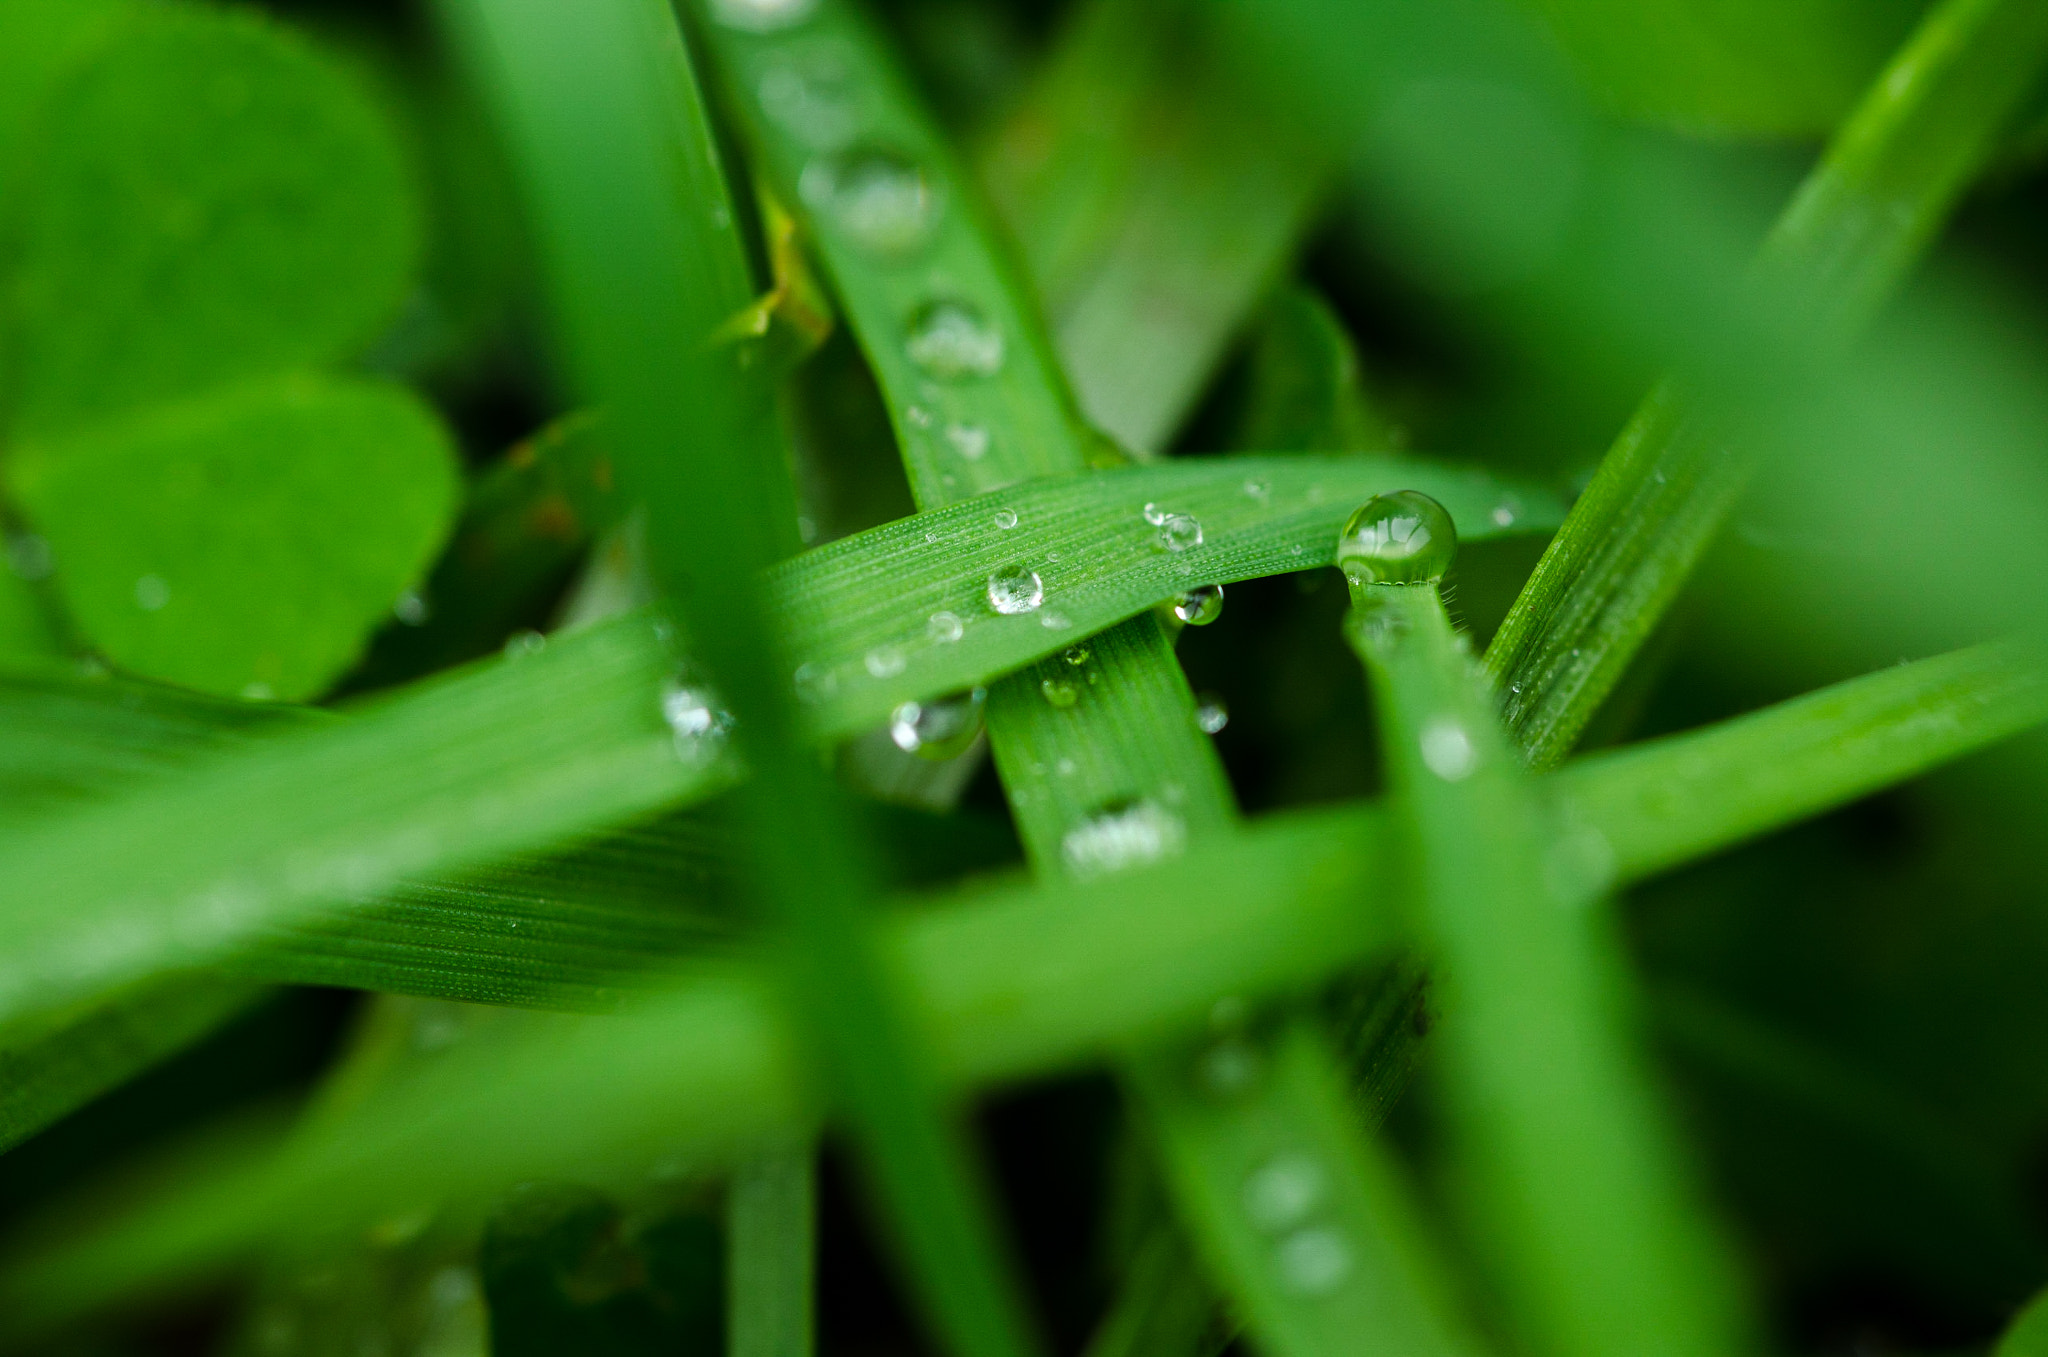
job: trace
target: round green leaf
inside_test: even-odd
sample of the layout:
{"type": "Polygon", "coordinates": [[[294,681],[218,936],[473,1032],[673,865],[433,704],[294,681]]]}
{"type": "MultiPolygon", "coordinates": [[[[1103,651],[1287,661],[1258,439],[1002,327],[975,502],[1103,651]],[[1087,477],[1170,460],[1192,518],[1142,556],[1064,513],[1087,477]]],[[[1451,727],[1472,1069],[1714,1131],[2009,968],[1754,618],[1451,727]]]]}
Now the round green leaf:
{"type": "Polygon", "coordinates": [[[451,443],[436,417],[404,388],[362,380],[288,376],[163,406],[62,440],[20,449],[9,466],[11,490],[53,550],[58,588],[80,630],[114,662],[137,673],[211,692],[299,699],[317,695],[348,668],[399,595],[421,577],[446,536],[458,499],[459,479],[451,443]]]}
{"type": "Polygon", "coordinates": [[[326,363],[370,341],[396,311],[407,289],[422,227],[399,140],[374,101],[340,65],[272,21],[247,13],[167,6],[127,25],[57,86],[43,106],[25,148],[12,326],[19,361],[13,380],[14,429],[21,437],[47,436],[94,418],[234,380],[326,363]]]}

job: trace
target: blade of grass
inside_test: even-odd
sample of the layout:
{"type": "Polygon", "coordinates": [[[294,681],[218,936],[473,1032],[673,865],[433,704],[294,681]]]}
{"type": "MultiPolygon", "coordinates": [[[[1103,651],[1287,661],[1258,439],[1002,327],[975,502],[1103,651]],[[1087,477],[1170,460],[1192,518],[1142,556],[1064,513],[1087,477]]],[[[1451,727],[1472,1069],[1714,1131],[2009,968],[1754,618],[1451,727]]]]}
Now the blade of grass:
{"type": "Polygon", "coordinates": [[[1551,845],[1535,784],[1517,758],[1449,623],[1435,584],[1355,582],[1348,635],[1370,675],[1380,710],[1395,832],[1405,849],[1412,912],[1452,993],[1441,1041],[1461,1168],[1467,1176],[1480,1240],[1505,1292],[1510,1316],[1531,1350],[1559,1354],[1730,1354],[1743,1349],[1733,1269],[1702,1220],[1629,1036],[1624,965],[1570,860],[1551,845]]]}
{"type": "Polygon", "coordinates": [[[1092,422],[1141,454],[1160,452],[1185,418],[1243,321],[1281,274],[1313,216],[1328,177],[1328,160],[1313,138],[1290,124],[1217,54],[1215,26],[1198,10],[1154,0],[1093,0],[1074,16],[1033,89],[977,157],[979,169],[1034,281],[1081,408],[1092,422]]]}
{"type": "Polygon", "coordinates": [[[753,300],[734,215],[673,11],[659,0],[539,4],[475,0],[449,8],[512,145],[546,242],[576,377],[603,409],[628,483],[646,505],[650,562],[658,584],[687,611],[695,650],[733,705],[752,774],[739,796],[755,890],[780,923],[788,996],[805,1018],[921,1309],[946,1346],[969,1357],[1022,1357],[1036,1348],[970,1155],[895,992],[893,975],[871,932],[872,867],[857,848],[826,774],[800,745],[757,572],[795,544],[795,497],[767,382],[748,376],[748,350],[712,342],[721,324],[753,300]]]}
{"type": "Polygon", "coordinates": [[[813,1350],[813,1271],[816,1181],[811,1149],[794,1146],[760,1154],[734,1173],[727,1188],[726,1225],[728,1233],[727,1325],[729,1357],[808,1357],[813,1350]]]}
{"type": "MultiPolygon", "coordinates": [[[[773,989],[759,974],[724,971],[686,983],[681,994],[653,999],[653,1015],[561,1029],[566,1047],[536,1049],[507,1063],[479,1058],[403,1105],[337,1124],[330,1139],[289,1163],[251,1167],[58,1247],[19,1240],[0,1275],[0,1312],[24,1327],[43,1327],[111,1300],[218,1264],[279,1226],[312,1227],[316,1215],[375,1210],[425,1184],[436,1191],[571,1170],[579,1156],[650,1138],[662,1153],[716,1157],[805,1125],[816,1094],[786,1035],[773,989]]],[[[1043,1075],[1157,1039],[1181,1045],[1225,997],[1300,992],[1399,945],[1399,922],[1364,892],[1389,878],[1385,819],[1376,805],[1280,815],[1175,857],[1098,880],[996,883],[955,892],[946,907],[906,911],[891,927],[921,1016],[948,1079],[981,1083],[1043,1075]]],[[[1842,701],[1807,702],[1813,779],[1799,801],[1770,793],[1787,815],[1820,808],[2010,730],[2020,711],[2041,717],[2041,669],[2013,654],[1985,674],[1990,703],[1946,675],[1959,656],[1892,669],[1828,690],[1842,701]],[[1922,757],[1886,740],[1882,759],[1862,763],[1868,741],[1848,740],[1834,757],[1831,721],[1853,729],[1876,710],[1924,702],[1922,757]]],[[[1617,757],[1574,764],[1549,782],[1563,798],[1583,790],[1590,808],[1628,800],[1615,784],[1661,785],[1657,764],[1684,772],[1669,784],[1741,797],[1749,784],[1693,755],[1717,747],[1730,764],[1750,765],[1787,733],[1771,711],[1659,744],[1660,757],[1629,766],[1617,757]]],[[[1603,833],[1624,881],[1670,860],[1661,842],[1638,852],[1627,835],[1567,806],[1562,820],[1603,833]]],[[[1737,812],[1723,826],[1756,824],[1737,812]]],[[[1702,836],[1695,852],[1723,846],[1702,836]]]]}
{"type": "MultiPolygon", "coordinates": [[[[2030,89],[2048,48],[2048,13],[2028,0],[1943,0],[1886,67],[1775,226],[1760,259],[1760,280],[1824,342],[1839,343],[1865,323],[1925,252],[2030,89]]],[[[1494,638],[1485,661],[1502,694],[1509,722],[1536,767],[1559,762],[1667,609],[1749,480],[1753,459],[1701,427],[1682,388],[1668,381],[1651,394],[1624,430],[1494,638]]]]}
{"type": "MultiPolygon", "coordinates": [[[[881,41],[852,5],[824,0],[794,25],[766,31],[719,23],[714,7],[707,26],[741,120],[780,191],[806,201],[815,237],[897,424],[913,494],[922,508],[1101,460],[1075,421],[1058,366],[943,143],[914,102],[881,41]],[[790,119],[774,93],[777,79],[829,59],[846,116],[822,142],[812,121],[790,119]],[[868,214],[883,169],[919,209],[910,239],[880,239],[868,214]],[[930,317],[947,313],[960,358],[928,348],[930,317]],[[857,212],[835,186],[858,172],[864,187],[857,212]]],[[[1180,851],[1185,842],[1232,831],[1237,813],[1220,762],[1197,724],[1193,696],[1172,655],[1173,634],[1149,613],[1086,640],[990,688],[985,712],[992,753],[1029,859],[1042,876],[1100,874],[1180,851]]],[[[1377,1238],[1375,1223],[1359,1213],[1371,1194],[1353,1132],[1338,1119],[1317,1115],[1319,1087],[1306,1076],[1322,1038],[1305,1024],[1293,1039],[1296,1058],[1276,1066],[1270,1099],[1294,1115],[1243,1118],[1234,1155],[1202,1150],[1200,1094],[1188,1087],[1173,1052],[1136,1050],[1129,1076],[1160,1136],[1188,1150],[1170,1157],[1199,1177],[1181,1179],[1208,1256],[1259,1323],[1262,1340],[1304,1355],[1361,1342],[1355,1321],[1387,1312],[1390,1284],[1371,1253],[1310,1296],[1288,1295],[1257,1224],[1237,1212],[1205,1213],[1192,1203],[1236,1194],[1242,1157],[1256,1141],[1275,1155],[1307,1143],[1333,1181],[1338,1226],[1358,1238],[1377,1238]]],[[[1201,520],[1179,501],[1129,504],[1125,530],[1190,586],[1199,559],[1214,553],[1201,520]]],[[[1008,574],[1028,581],[1028,598],[1007,600],[1013,613],[1079,640],[1062,571],[1018,541],[1008,574]]],[[[897,648],[864,656],[864,668],[885,673],[908,662],[897,648]]],[[[1023,530],[1014,509],[983,528],[998,534],[1023,530]]],[[[1241,483],[1227,504],[1264,498],[1241,483]]],[[[993,575],[985,584],[989,604],[1003,604],[993,575]]]]}

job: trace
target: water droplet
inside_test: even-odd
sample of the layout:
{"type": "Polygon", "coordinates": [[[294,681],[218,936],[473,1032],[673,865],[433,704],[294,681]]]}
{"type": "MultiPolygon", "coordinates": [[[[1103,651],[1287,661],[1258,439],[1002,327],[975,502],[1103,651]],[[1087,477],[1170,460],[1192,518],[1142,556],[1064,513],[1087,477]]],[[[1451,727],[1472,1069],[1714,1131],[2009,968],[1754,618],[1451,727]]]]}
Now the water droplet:
{"type": "Polygon", "coordinates": [[[1155,502],[1148,502],[1141,508],[1141,513],[1145,521],[1149,524],[1156,527],[1162,525],[1169,516],[1169,512],[1161,507],[1155,502]]]}
{"type": "Polygon", "coordinates": [[[545,649],[547,642],[546,635],[531,629],[524,629],[513,633],[508,637],[503,646],[503,654],[506,659],[512,660],[536,654],[545,649]]]}
{"type": "Polygon", "coordinates": [[[430,607],[424,596],[416,590],[408,590],[395,601],[392,608],[393,616],[403,625],[414,627],[423,626],[431,617],[430,607]]]}
{"type": "Polygon", "coordinates": [[[1196,1057],[1193,1069],[1194,1081],[1200,1090],[1211,1097],[1228,1100],[1242,1097],[1256,1089],[1264,1075],[1265,1057],[1259,1047],[1244,1036],[1232,1035],[1206,1045],[1196,1057]]]}
{"type": "Polygon", "coordinates": [[[244,685],[240,695],[245,699],[255,701],[267,701],[273,697],[273,691],[270,685],[260,682],[252,682],[244,685]]]}
{"type": "Polygon", "coordinates": [[[1016,528],[1019,521],[1018,516],[1014,510],[1006,508],[997,510],[994,516],[994,523],[999,530],[1008,530],[1016,528]]]}
{"type": "Polygon", "coordinates": [[[1012,615],[1027,613],[1037,609],[1044,600],[1043,582],[1037,573],[1022,565],[1013,565],[998,571],[990,576],[987,582],[986,593],[990,606],[999,614],[1012,615]]]}
{"type": "Polygon", "coordinates": [[[937,644],[951,644],[959,641],[964,634],[965,627],[961,617],[948,610],[939,610],[928,618],[927,633],[930,640],[937,644]]]}
{"type": "Polygon", "coordinates": [[[933,414],[927,409],[918,405],[912,405],[905,408],[905,420],[914,427],[921,428],[929,428],[933,422],[933,414]]]}
{"type": "Polygon", "coordinates": [[[1085,645],[1075,645],[1064,651],[1061,658],[1070,666],[1078,667],[1086,664],[1091,657],[1091,650],[1085,645]]]}
{"type": "Polygon", "coordinates": [[[1055,767],[1056,773],[1063,777],[1072,776],[1077,770],[1078,766],[1075,760],[1069,757],[1061,757],[1055,767]]]}
{"type": "Polygon", "coordinates": [[[734,723],[732,714],[723,708],[707,685],[679,677],[669,680],[664,686],[661,697],[662,714],[671,731],[676,756],[687,764],[698,765],[714,759],[722,748],[734,723]]]}
{"type": "Polygon", "coordinates": [[[1518,502],[1508,499],[1495,506],[1490,513],[1490,519],[1496,526],[1504,528],[1512,526],[1520,517],[1521,509],[1518,502]]]}
{"type": "Polygon", "coordinates": [[[1222,614],[1224,605],[1224,588],[1220,585],[1208,585],[1183,593],[1176,598],[1173,605],[1174,615],[1185,624],[1191,626],[1206,626],[1218,620],[1222,614]]]}
{"type": "Polygon", "coordinates": [[[849,141],[859,129],[858,92],[845,62],[834,53],[812,52],[795,60],[774,65],[761,76],[756,89],[761,108],[772,121],[804,143],[815,148],[837,147],[849,141]]]}
{"type": "Polygon", "coordinates": [[[1198,728],[1205,734],[1214,735],[1225,729],[1229,721],[1228,707],[1222,698],[1214,695],[1206,695],[1196,707],[1195,720],[1198,728]]]}
{"type": "Polygon", "coordinates": [[[991,440],[989,432],[979,425],[955,422],[947,424],[943,435],[950,447],[962,458],[969,461],[980,461],[988,451],[991,440]]]}
{"type": "Polygon", "coordinates": [[[967,692],[923,703],[912,701],[899,704],[891,715],[890,737],[899,749],[933,760],[951,759],[966,751],[981,730],[986,691],[978,687],[967,692]]]}
{"type": "Polygon", "coordinates": [[[1324,1169],[1313,1157],[1297,1151],[1278,1154],[1253,1172],[1246,1182],[1243,1195],[1244,1208],[1255,1226],[1271,1233],[1279,1233],[1300,1225],[1322,1204],[1328,1185],[1324,1169]]]}
{"type": "Polygon", "coordinates": [[[821,670],[816,664],[807,662],[798,667],[792,677],[793,687],[800,701],[808,705],[814,705],[835,695],[838,687],[838,675],[830,670],[821,670]]]}
{"type": "Polygon", "coordinates": [[[1040,620],[1043,627],[1049,630],[1064,630],[1072,625],[1071,620],[1064,614],[1054,609],[1047,609],[1042,615],[1040,620]]]}
{"type": "Polygon", "coordinates": [[[1046,701],[1055,708],[1064,709],[1073,707],[1078,700],[1079,692],[1075,684],[1065,678],[1046,678],[1041,681],[1040,690],[1046,701]]]}
{"type": "Polygon", "coordinates": [[[948,382],[991,376],[1002,368],[1006,347],[1002,332],[969,302],[944,298],[922,306],[911,319],[905,349],[912,362],[927,375],[948,382]]]}
{"type": "Polygon", "coordinates": [[[1271,490],[1270,482],[1261,478],[1255,478],[1244,481],[1242,487],[1244,495],[1262,504],[1270,498],[1271,490]]]}
{"type": "Polygon", "coordinates": [[[1328,1294],[1342,1284],[1352,1269],[1352,1252],[1343,1235],[1333,1228],[1319,1226],[1298,1230],[1281,1241],[1276,1251],[1276,1261],[1281,1282],[1286,1289],[1302,1295],[1328,1294]]]}
{"type": "Polygon", "coordinates": [[[167,582],[157,575],[150,574],[139,577],[134,586],[134,596],[137,606],[146,611],[158,611],[167,605],[170,597],[170,590],[167,582]]]}
{"type": "Polygon", "coordinates": [[[14,573],[23,580],[36,581],[46,578],[51,572],[53,565],[52,551],[46,539],[34,533],[24,533],[10,536],[7,541],[7,551],[9,564],[14,573]]]}
{"type": "Polygon", "coordinates": [[[798,518],[798,529],[800,540],[807,545],[815,543],[818,536],[818,527],[815,519],[801,514],[798,518]]]}
{"type": "Polygon", "coordinates": [[[863,659],[864,666],[869,674],[876,679],[886,679],[901,674],[906,666],[906,657],[900,648],[892,645],[884,645],[869,650],[863,659]]]}
{"type": "Polygon", "coordinates": [[[713,0],[711,8],[715,18],[721,25],[742,31],[759,33],[772,32],[794,27],[806,21],[816,9],[817,0],[713,0]]]}
{"type": "Polygon", "coordinates": [[[1199,521],[1191,515],[1181,514],[1170,514],[1159,524],[1156,539],[1158,545],[1163,549],[1174,552],[1184,551],[1201,545],[1204,539],[1203,529],[1199,521]]]}
{"type": "Polygon", "coordinates": [[[920,165],[895,150],[865,145],[813,161],[800,176],[799,191],[806,202],[845,231],[860,247],[877,253],[897,254],[909,252],[927,243],[939,216],[938,192],[920,165]]]}
{"type": "Polygon", "coordinates": [[[1434,500],[1416,491],[1400,491],[1373,498],[1352,514],[1339,534],[1335,561],[1354,584],[1433,582],[1440,579],[1452,564],[1457,545],[1456,531],[1447,512],[1434,500]]]}
{"type": "Polygon", "coordinates": [[[1185,842],[1185,825],[1179,816],[1146,799],[1118,803],[1104,809],[1067,832],[1062,841],[1062,855],[1071,871],[1080,876],[1098,876],[1179,853],[1185,842]]]}
{"type": "Polygon", "coordinates": [[[1444,781],[1457,782],[1471,775],[1478,765],[1478,752],[1469,733],[1461,722],[1451,717],[1436,717],[1426,723],[1418,739],[1421,756],[1429,770],[1444,781]]]}

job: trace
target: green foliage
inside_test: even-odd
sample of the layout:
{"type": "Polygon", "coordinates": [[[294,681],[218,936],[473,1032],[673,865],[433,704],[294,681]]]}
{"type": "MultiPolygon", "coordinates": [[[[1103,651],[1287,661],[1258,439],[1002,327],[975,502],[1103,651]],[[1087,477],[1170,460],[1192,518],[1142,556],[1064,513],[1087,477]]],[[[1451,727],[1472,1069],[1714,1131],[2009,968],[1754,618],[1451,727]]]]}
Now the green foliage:
{"type": "Polygon", "coordinates": [[[363,640],[438,552],[458,495],[452,452],[438,419],[405,389],[349,379],[288,377],[215,391],[18,449],[9,466],[9,489],[43,534],[60,564],[56,582],[74,621],[107,657],[125,668],[211,693],[299,700],[322,692],[356,660],[363,640]]]}
{"type": "Polygon", "coordinates": [[[1863,1349],[2029,1351],[2048,1226],[2028,1188],[2048,1111],[2036,854],[2041,745],[2047,709],[2038,283],[2024,267],[2048,10],[2019,0],[1526,0],[944,2],[421,0],[370,8],[0,0],[0,1157],[0,1350],[158,1350],[198,1314],[230,1355],[874,1350],[1212,1357],[1233,1342],[1275,1357],[1371,1352],[1612,1354],[1863,1349]],[[227,1021],[275,985],[328,987],[298,1018],[227,1021]],[[893,1268],[904,1310],[864,1299],[871,1251],[893,1268]],[[290,1038],[296,1064],[258,1079],[260,1043],[290,1038]],[[1803,178],[1785,143],[1828,138],[1803,178]]]}

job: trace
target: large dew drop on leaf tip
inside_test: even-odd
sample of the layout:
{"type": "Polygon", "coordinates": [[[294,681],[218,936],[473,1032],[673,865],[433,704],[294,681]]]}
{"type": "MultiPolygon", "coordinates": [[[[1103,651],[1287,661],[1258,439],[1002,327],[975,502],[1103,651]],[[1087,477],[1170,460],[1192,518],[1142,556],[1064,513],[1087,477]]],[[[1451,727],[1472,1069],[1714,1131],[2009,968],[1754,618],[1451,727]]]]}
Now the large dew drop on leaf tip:
{"type": "Polygon", "coordinates": [[[1458,538],[1450,515],[1437,501],[1417,491],[1398,491],[1371,499],[1350,516],[1339,534],[1335,562],[1355,584],[1401,584],[1439,581],[1454,561],[1458,538]]]}

